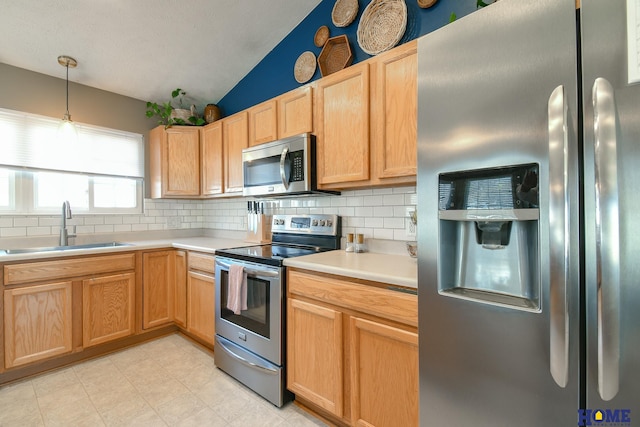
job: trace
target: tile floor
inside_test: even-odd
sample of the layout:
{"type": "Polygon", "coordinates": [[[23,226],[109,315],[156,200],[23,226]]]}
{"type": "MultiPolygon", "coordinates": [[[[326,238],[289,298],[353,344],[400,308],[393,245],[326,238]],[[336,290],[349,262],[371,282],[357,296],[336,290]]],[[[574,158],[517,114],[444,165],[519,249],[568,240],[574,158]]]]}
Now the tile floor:
{"type": "Polygon", "coordinates": [[[290,403],[278,409],[215,367],[213,356],[180,334],[174,334],[105,356],[0,388],[0,426],[154,426],[215,426],[244,427],[275,426],[285,427],[326,426],[322,422],[290,403]]]}

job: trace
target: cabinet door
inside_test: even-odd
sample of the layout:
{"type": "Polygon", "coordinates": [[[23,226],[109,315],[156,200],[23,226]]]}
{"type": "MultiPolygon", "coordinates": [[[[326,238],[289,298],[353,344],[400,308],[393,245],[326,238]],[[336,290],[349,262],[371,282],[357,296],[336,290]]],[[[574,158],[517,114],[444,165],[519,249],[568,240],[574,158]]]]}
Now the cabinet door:
{"type": "Polygon", "coordinates": [[[319,80],[317,90],[316,126],[317,142],[317,178],[319,184],[337,184],[368,180],[370,176],[369,107],[369,63],[361,63],[319,80]]]}
{"type": "Polygon", "coordinates": [[[203,127],[203,136],[201,146],[201,194],[205,196],[223,193],[223,150],[222,127],[222,122],[218,121],[203,127]]]}
{"type": "Polygon", "coordinates": [[[376,175],[380,179],[411,176],[414,183],[417,167],[417,55],[416,42],[411,42],[378,56],[372,66],[373,76],[375,86],[372,92],[372,126],[374,130],[372,137],[375,149],[376,163],[376,175]]]}
{"type": "Polygon", "coordinates": [[[276,102],[275,99],[260,104],[253,107],[248,110],[249,136],[249,145],[253,146],[268,142],[274,141],[278,139],[277,126],[277,115],[276,102]]]}
{"type": "Polygon", "coordinates": [[[223,134],[225,170],[225,193],[242,192],[243,188],[243,177],[242,150],[248,147],[248,136],[247,111],[243,111],[227,118],[223,119],[223,134]]]}
{"type": "Polygon", "coordinates": [[[175,267],[173,255],[173,251],[143,252],[143,329],[146,329],[167,324],[173,320],[173,300],[175,273],[175,267]]]}
{"type": "Polygon", "coordinates": [[[127,273],[82,280],[83,296],[83,347],[88,347],[134,334],[135,329],[134,323],[135,315],[134,307],[135,291],[135,273],[127,273]]]}
{"type": "Polygon", "coordinates": [[[307,132],[313,132],[313,119],[312,88],[309,86],[304,88],[291,91],[277,98],[277,106],[278,132],[279,138],[283,138],[307,132]]]}
{"type": "Polygon", "coordinates": [[[398,426],[418,426],[419,391],[418,354],[418,334],[353,316],[350,320],[351,406],[352,425],[361,426],[393,427],[398,426]]]}
{"type": "Polygon", "coordinates": [[[198,196],[200,193],[200,129],[192,127],[178,127],[174,126],[165,130],[166,137],[162,161],[162,176],[163,196],[198,196]]]}
{"type": "Polygon", "coordinates": [[[287,327],[287,386],[289,390],[339,417],[343,417],[343,357],[342,334],[342,312],[294,299],[288,298],[287,327]]]}
{"type": "Polygon", "coordinates": [[[187,259],[186,251],[174,251],[175,261],[175,270],[174,315],[174,319],[177,325],[186,329],[187,319],[186,315],[187,311],[187,259]]]}
{"type": "Polygon", "coordinates": [[[5,368],[11,368],[53,356],[71,352],[72,348],[72,281],[55,283],[4,290],[4,316],[5,368]]]}
{"type": "Polygon", "coordinates": [[[215,303],[215,280],[213,276],[198,273],[190,271],[188,274],[187,311],[187,331],[212,345],[213,345],[215,332],[215,303]]]}

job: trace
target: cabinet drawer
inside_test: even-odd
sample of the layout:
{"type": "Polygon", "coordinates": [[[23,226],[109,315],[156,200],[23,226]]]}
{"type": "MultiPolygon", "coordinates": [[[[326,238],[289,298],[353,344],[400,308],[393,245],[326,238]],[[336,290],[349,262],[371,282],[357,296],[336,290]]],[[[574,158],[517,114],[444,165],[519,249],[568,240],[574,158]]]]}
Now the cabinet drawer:
{"type": "Polygon", "coordinates": [[[62,278],[69,278],[77,276],[87,276],[116,271],[131,270],[135,268],[135,253],[128,253],[126,254],[79,258],[61,259],[53,261],[45,261],[19,264],[7,265],[4,266],[4,285],[11,285],[35,282],[42,280],[50,280],[62,278]]]}
{"type": "Polygon", "coordinates": [[[190,270],[199,270],[210,274],[214,274],[215,270],[215,257],[214,255],[198,253],[193,252],[189,252],[188,261],[188,265],[190,270]]]}
{"type": "Polygon", "coordinates": [[[350,309],[417,327],[418,316],[417,311],[417,296],[343,280],[333,277],[325,276],[288,269],[288,289],[291,294],[303,296],[337,306],[350,309]]]}

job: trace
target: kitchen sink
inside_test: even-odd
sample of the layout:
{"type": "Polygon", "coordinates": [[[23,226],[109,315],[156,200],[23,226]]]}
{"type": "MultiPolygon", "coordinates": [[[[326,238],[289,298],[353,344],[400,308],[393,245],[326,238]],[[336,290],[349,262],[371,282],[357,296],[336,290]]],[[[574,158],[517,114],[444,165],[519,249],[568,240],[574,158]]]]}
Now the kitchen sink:
{"type": "Polygon", "coordinates": [[[126,246],[131,246],[130,244],[118,242],[104,242],[102,243],[93,243],[76,245],[44,247],[11,249],[0,249],[0,255],[10,255],[30,253],[59,251],[78,250],[85,249],[102,248],[126,246]]]}

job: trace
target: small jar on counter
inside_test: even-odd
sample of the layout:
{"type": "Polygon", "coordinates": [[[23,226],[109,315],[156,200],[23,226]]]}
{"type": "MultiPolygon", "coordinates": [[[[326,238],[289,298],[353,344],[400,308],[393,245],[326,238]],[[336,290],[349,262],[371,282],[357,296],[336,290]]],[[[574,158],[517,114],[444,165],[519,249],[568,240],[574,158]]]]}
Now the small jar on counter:
{"type": "Polygon", "coordinates": [[[354,252],[355,248],[354,247],[354,234],[352,233],[348,233],[346,238],[346,242],[345,251],[348,252],[354,252]]]}
{"type": "Polygon", "coordinates": [[[360,233],[359,232],[356,236],[355,252],[357,253],[361,253],[366,252],[366,247],[364,243],[364,235],[360,233]]]}

